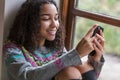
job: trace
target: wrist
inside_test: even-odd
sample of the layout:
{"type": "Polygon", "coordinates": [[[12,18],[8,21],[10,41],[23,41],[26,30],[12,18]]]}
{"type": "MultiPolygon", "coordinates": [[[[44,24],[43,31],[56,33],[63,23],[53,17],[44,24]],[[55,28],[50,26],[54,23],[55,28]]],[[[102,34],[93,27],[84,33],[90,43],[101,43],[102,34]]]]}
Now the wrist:
{"type": "Polygon", "coordinates": [[[80,51],[76,48],[77,49],[75,49],[81,59],[83,57],[80,51]]]}
{"type": "Polygon", "coordinates": [[[99,62],[101,60],[101,56],[93,56],[95,61],[99,62]]]}

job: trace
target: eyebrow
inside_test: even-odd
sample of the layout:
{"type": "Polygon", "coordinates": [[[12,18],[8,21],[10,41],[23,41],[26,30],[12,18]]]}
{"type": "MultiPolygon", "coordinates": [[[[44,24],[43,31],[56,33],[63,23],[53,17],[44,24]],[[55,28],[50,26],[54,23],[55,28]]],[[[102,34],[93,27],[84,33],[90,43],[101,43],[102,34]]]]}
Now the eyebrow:
{"type": "Polygon", "coordinates": [[[51,14],[41,14],[41,16],[49,16],[51,14]]]}
{"type": "MultiPolygon", "coordinates": [[[[39,16],[49,16],[51,14],[42,14],[39,16]]],[[[58,13],[55,14],[58,15],[58,13]]]]}

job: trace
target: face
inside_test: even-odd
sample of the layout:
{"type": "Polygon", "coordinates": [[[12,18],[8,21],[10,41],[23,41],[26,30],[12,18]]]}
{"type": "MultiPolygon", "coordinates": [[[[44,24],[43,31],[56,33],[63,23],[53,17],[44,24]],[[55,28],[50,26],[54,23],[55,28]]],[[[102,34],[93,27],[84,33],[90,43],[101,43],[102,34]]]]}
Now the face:
{"type": "Polygon", "coordinates": [[[42,43],[46,41],[44,40],[48,40],[51,41],[55,39],[56,33],[59,27],[59,23],[58,16],[59,18],[58,13],[58,12],[56,8],[53,4],[46,4],[42,6],[42,8],[41,12],[42,12],[40,16],[40,22],[41,26],[40,31],[40,37],[41,35],[40,42],[42,43]]]}

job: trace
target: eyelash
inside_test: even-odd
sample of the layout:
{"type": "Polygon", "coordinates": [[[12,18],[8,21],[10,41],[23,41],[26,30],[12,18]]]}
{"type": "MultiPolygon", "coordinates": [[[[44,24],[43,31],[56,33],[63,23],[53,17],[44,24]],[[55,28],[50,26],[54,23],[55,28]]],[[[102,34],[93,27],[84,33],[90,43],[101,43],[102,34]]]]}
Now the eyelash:
{"type": "Polygon", "coordinates": [[[58,15],[55,19],[55,20],[59,20],[59,16],[58,15]]]}
{"type": "MultiPolygon", "coordinates": [[[[46,21],[50,20],[50,18],[43,18],[42,20],[46,21]]],[[[60,19],[59,18],[58,16],[57,18],[53,18],[56,20],[60,19]]]]}
{"type": "Polygon", "coordinates": [[[46,19],[41,19],[45,21],[49,20],[49,18],[48,18],[46,19]]]}

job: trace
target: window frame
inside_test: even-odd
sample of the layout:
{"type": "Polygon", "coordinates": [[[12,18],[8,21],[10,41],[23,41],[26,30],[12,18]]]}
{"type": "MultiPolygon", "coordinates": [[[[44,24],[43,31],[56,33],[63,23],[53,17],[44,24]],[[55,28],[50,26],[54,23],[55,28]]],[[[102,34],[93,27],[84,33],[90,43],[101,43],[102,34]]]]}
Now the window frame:
{"type": "Polygon", "coordinates": [[[75,18],[76,16],[81,17],[92,20],[97,21],[108,24],[113,25],[119,27],[120,27],[120,19],[115,18],[110,16],[104,15],[97,13],[96,13],[89,11],[82,10],[75,8],[75,4],[77,0],[61,0],[60,3],[61,15],[62,13],[61,17],[62,16],[63,25],[64,25],[66,30],[65,45],[66,49],[69,50],[72,48],[73,42],[74,28],[75,22],[75,18]]]}

